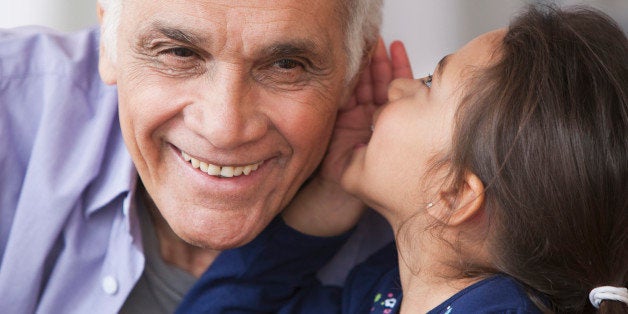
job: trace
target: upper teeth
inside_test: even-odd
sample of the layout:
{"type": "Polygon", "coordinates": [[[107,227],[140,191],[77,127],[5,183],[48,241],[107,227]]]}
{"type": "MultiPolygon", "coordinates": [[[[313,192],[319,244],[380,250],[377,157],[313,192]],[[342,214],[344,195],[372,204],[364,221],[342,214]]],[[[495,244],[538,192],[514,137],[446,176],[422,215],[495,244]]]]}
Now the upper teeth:
{"type": "Polygon", "coordinates": [[[182,157],[187,161],[191,163],[193,167],[200,170],[213,176],[230,177],[234,177],[239,176],[243,174],[248,175],[253,171],[257,170],[259,166],[264,162],[261,162],[244,166],[219,166],[211,164],[206,163],[199,160],[182,151],[182,157]]]}

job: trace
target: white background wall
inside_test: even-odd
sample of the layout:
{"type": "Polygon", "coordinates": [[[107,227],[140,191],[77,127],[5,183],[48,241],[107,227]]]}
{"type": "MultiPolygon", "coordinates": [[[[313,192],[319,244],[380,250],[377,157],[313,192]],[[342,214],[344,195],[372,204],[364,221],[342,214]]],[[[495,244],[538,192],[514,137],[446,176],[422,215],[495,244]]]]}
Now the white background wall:
{"type": "MultiPolygon", "coordinates": [[[[409,52],[414,72],[417,77],[424,76],[432,72],[437,62],[445,55],[453,52],[473,38],[488,31],[498,28],[507,26],[512,16],[527,4],[540,1],[530,0],[385,0],[383,35],[387,41],[399,39],[404,42],[409,52]]],[[[618,21],[623,28],[624,32],[628,32],[628,0],[560,0],[554,1],[562,5],[589,4],[605,12],[618,21]]]]}
{"type": "MultiPolygon", "coordinates": [[[[409,51],[415,75],[423,76],[431,72],[437,61],[444,55],[452,52],[474,37],[487,31],[507,25],[511,16],[527,3],[540,0],[385,0],[383,35],[387,41],[399,39],[404,41],[409,51]]],[[[10,27],[33,24],[44,25],[66,31],[76,30],[96,23],[95,0],[0,0],[0,27],[10,27]]],[[[586,3],[594,6],[606,12],[614,18],[628,31],[628,0],[559,0],[558,2],[565,5],[586,3]]]]}

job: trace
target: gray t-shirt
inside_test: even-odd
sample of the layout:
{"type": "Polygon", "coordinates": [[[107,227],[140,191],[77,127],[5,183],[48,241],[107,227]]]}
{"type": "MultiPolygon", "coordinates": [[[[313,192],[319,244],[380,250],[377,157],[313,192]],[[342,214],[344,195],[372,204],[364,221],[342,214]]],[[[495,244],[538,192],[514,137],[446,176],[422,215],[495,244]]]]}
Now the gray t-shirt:
{"type": "Polygon", "coordinates": [[[124,314],[147,313],[155,314],[164,313],[173,313],[181,301],[183,297],[196,281],[195,277],[181,269],[165,263],[160,255],[159,244],[152,220],[147,210],[142,201],[138,201],[137,211],[140,223],[145,257],[145,269],[136,285],[125,302],[120,312],[124,314]]]}

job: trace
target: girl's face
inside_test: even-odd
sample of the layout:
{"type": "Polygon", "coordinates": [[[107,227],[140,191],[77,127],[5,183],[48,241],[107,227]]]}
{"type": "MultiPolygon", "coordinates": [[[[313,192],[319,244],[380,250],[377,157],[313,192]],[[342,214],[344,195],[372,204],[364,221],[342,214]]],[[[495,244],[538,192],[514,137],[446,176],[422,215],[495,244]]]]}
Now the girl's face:
{"type": "Polygon", "coordinates": [[[476,70],[488,66],[504,34],[505,30],[498,30],[483,35],[473,40],[457,52],[443,58],[438,64],[433,75],[416,80],[402,79],[393,81],[389,88],[389,103],[378,110],[373,117],[374,131],[368,144],[355,150],[350,163],[341,180],[344,188],[384,215],[395,226],[395,222],[403,221],[431,202],[436,202],[436,197],[441,181],[439,174],[426,176],[432,162],[450,148],[455,114],[464,92],[466,79],[476,70]]]}

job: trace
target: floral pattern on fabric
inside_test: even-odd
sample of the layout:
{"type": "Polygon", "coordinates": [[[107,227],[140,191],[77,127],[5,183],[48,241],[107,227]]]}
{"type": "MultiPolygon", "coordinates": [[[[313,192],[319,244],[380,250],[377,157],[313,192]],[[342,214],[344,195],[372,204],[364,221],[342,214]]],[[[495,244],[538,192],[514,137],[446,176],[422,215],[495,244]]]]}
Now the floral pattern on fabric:
{"type": "Polygon", "coordinates": [[[400,303],[397,297],[391,292],[385,294],[379,293],[376,294],[373,301],[373,305],[371,309],[371,313],[376,313],[389,314],[398,313],[400,303]]]}

